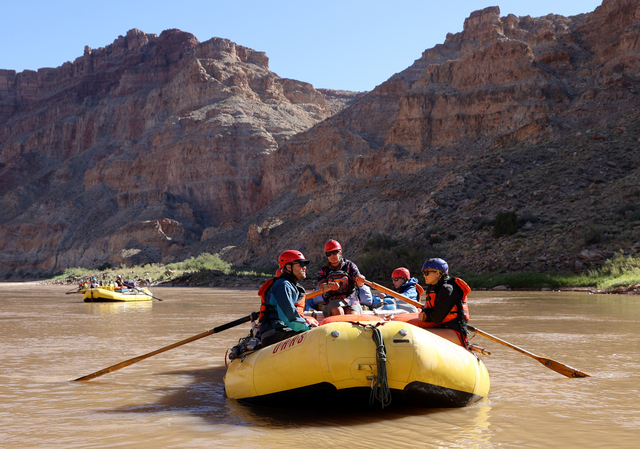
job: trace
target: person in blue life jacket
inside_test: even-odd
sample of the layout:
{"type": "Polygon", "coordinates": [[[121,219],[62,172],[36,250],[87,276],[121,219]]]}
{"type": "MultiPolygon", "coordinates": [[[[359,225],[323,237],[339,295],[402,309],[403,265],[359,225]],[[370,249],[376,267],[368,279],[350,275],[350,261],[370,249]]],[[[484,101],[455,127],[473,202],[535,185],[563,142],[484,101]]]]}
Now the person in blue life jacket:
{"type": "Polygon", "coordinates": [[[100,287],[100,285],[96,278],[92,276],[91,281],[88,287],[92,289],[100,287]]]}
{"type": "Polygon", "coordinates": [[[407,268],[401,267],[394,270],[391,276],[391,280],[396,291],[401,294],[417,302],[421,301],[419,296],[425,292],[420,285],[418,279],[414,277],[411,277],[410,272],[407,268]]]}
{"type": "Polygon", "coordinates": [[[279,255],[278,262],[280,275],[265,282],[257,293],[261,296],[261,305],[260,314],[258,319],[260,339],[263,347],[276,343],[308,330],[318,325],[315,319],[305,319],[303,312],[305,297],[305,289],[298,282],[306,278],[306,272],[309,262],[299,250],[288,250],[279,255]]]}
{"type": "Polygon", "coordinates": [[[360,272],[356,264],[342,257],[342,248],[339,242],[335,240],[329,240],[324,247],[325,254],[329,262],[321,267],[317,276],[318,284],[318,289],[326,291],[323,295],[324,305],[322,310],[325,317],[348,314],[361,314],[362,310],[359,294],[361,288],[363,288],[365,278],[360,272]]]}
{"type": "MultiPolygon", "coordinates": [[[[417,302],[420,302],[420,297],[424,292],[417,278],[411,277],[410,272],[407,268],[399,267],[392,272],[391,279],[395,291],[417,302]]],[[[377,294],[372,298],[371,308],[381,308],[389,310],[397,308],[406,310],[413,313],[418,312],[418,310],[415,306],[395,298],[389,295],[377,294]]]]}

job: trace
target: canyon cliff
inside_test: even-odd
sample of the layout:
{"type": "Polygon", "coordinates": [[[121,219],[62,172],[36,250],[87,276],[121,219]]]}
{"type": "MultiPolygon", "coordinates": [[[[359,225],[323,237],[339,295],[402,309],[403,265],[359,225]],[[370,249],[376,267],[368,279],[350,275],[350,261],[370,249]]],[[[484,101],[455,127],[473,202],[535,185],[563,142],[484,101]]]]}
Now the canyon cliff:
{"type": "Polygon", "coordinates": [[[412,65],[365,94],[319,90],[307,83],[281,78],[269,71],[266,55],[219,38],[200,43],[188,33],[170,29],[155,37],[134,29],[104,49],[90,50],[71,64],[35,72],[0,71],[0,272],[8,279],[26,272],[52,272],[75,266],[97,267],[124,263],[171,262],[208,250],[239,266],[272,267],[278,252],[296,247],[314,261],[321,261],[323,243],[331,237],[342,241],[346,256],[357,261],[373,237],[382,234],[425,255],[444,257],[459,271],[562,271],[586,269],[621,251],[627,253],[640,250],[640,90],[640,0],[606,0],[595,11],[577,16],[502,17],[497,6],[472,13],[460,33],[447,35],[444,43],[427,50],[412,65]],[[507,236],[491,232],[497,215],[514,211],[522,227],[507,236]]]}
{"type": "Polygon", "coordinates": [[[200,240],[204,228],[239,219],[262,208],[259,181],[266,158],[291,137],[331,115],[357,96],[353,93],[328,91],[320,92],[307,83],[281,78],[269,71],[267,55],[218,38],[200,44],[191,34],[171,29],[156,37],[133,29],[105,49],[86,49],[83,56],[58,68],[27,72],[0,71],[0,117],[2,218],[0,222],[0,272],[20,269],[49,271],[71,266],[90,266],[164,260],[175,249],[200,240]]]}

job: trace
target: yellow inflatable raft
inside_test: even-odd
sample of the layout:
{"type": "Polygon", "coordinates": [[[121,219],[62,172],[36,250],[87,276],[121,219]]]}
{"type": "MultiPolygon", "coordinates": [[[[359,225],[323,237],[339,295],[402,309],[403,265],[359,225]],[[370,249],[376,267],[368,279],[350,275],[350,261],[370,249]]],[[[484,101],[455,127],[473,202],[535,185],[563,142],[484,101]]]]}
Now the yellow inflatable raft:
{"type": "Polygon", "coordinates": [[[84,292],[84,302],[119,302],[142,301],[151,301],[153,296],[147,288],[125,289],[125,291],[117,290],[110,286],[106,286],[104,287],[88,289],[84,292]]]}
{"type": "Polygon", "coordinates": [[[429,331],[401,321],[383,321],[379,318],[358,316],[356,321],[329,322],[311,330],[257,351],[246,353],[230,362],[224,381],[227,396],[234,399],[267,405],[287,402],[296,398],[307,400],[311,397],[332,402],[341,397],[355,398],[361,396],[378,399],[384,406],[393,400],[426,407],[461,407],[477,401],[488,394],[490,383],[486,367],[477,356],[458,345],[429,331]]]}

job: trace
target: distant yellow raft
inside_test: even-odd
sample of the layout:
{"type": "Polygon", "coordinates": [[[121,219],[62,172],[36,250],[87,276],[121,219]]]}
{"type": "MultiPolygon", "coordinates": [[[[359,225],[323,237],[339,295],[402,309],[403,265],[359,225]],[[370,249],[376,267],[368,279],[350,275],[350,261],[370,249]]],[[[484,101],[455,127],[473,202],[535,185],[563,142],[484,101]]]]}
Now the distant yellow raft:
{"type": "Polygon", "coordinates": [[[392,400],[410,403],[424,407],[461,407],[475,402],[489,394],[490,381],[486,367],[477,356],[457,345],[426,330],[401,321],[359,321],[357,325],[351,322],[331,322],[273,345],[231,360],[224,380],[226,393],[229,398],[262,404],[284,404],[288,401],[318,399],[333,401],[341,396],[369,398],[374,383],[378,383],[379,366],[377,346],[373,336],[375,325],[380,331],[386,357],[383,370],[392,400]]]}
{"type": "Polygon", "coordinates": [[[84,294],[84,302],[120,302],[143,301],[152,301],[152,293],[146,288],[128,289],[124,292],[115,289],[112,287],[106,286],[98,288],[87,289],[84,294]]]}

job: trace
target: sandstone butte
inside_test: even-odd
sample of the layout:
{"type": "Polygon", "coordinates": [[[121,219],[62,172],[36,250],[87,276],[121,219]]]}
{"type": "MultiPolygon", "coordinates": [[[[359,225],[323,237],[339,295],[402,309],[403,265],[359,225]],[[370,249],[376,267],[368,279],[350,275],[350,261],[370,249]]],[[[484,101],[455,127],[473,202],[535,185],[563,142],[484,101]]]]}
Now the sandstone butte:
{"type": "Polygon", "coordinates": [[[575,16],[501,17],[498,6],[471,13],[460,33],[447,35],[444,43],[426,50],[412,65],[369,92],[357,93],[316,89],[306,82],[284,79],[269,71],[267,55],[218,37],[202,43],[189,33],[170,29],[157,36],[133,29],[103,49],[85,48],[84,55],[59,67],[20,72],[0,69],[0,280],[18,280],[27,273],[53,273],[65,268],[178,261],[207,250],[239,266],[272,267],[278,252],[293,248],[320,262],[324,242],[330,238],[341,240],[347,257],[357,262],[372,237],[382,233],[426,256],[443,256],[457,271],[584,270],[619,252],[629,253],[640,250],[640,104],[640,0],[605,0],[595,11],[575,16]],[[515,211],[523,225],[515,235],[494,238],[490,221],[504,211],[515,211]]]}

